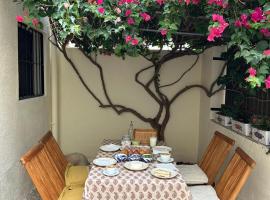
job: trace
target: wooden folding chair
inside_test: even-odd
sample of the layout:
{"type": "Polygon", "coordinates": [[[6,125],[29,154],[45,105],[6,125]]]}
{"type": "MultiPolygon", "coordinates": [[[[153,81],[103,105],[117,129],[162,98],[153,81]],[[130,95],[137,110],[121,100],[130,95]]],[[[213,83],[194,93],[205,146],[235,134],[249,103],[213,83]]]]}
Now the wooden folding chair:
{"type": "Polygon", "coordinates": [[[235,142],[234,140],[216,131],[201,160],[197,166],[197,164],[193,165],[178,165],[177,167],[182,175],[187,184],[190,185],[213,184],[215,180],[215,178],[219,170],[224,162],[235,142]]]}
{"type": "Polygon", "coordinates": [[[66,185],[84,185],[85,181],[87,178],[89,171],[89,167],[87,166],[73,166],[69,164],[66,158],[55,139],[50,131],[48,133],[44,135],[40,141],[41,144],[44,144],[44,147],[48,154],[52,159],[59,172],[65,181],[66,185]]]}
{"type": "Polygon", "coordinates": [[[247,155],[241,148],[237,148],[234,155],[222,176],[220,180],[216,185],[214,189],[212,186],[196,186],[190,187],[191,192],[194,200],[235,200],[239,194],[242,188],[246,182],[251,172],[254,168],[256,164],[254,160],[247,155]]]}
{"type": "Polygon", "coordinates": [[[60,172],[64,180],[65,172],[65,171],[68,165],[68,162],[65,156],[59,146],[52,134],[50,130],[49,132],[42,137],[40,141],[41,144],[44,144],[44,147],[47,152],[52,158],[54,162],[57,167],[57,170],[60,172]]]}
{"type": "Polygon", "coordinates": [[[150,137],[154,137],[153,136],[157,137],[157,131],[154,129],[134,129],[134,134],[133,132],[134,140],[140,141],[140,144],[145,145],[149,145],[150,143],[150,137]]]}
{"type": "Polygon", "coordinates": [[[22,164],[24,165],[27,171],[38,191],[42,199],[43,200],[63,200],[67,199],[72,196],[74,200],[81,200],[82,197],[83,187],[65,187],[65,183],[63,178],[59,173],[52,159],[47,153],[44,148],[44,144],[38,144],[38,145],[30,149],[21,159],[22,164]]]}

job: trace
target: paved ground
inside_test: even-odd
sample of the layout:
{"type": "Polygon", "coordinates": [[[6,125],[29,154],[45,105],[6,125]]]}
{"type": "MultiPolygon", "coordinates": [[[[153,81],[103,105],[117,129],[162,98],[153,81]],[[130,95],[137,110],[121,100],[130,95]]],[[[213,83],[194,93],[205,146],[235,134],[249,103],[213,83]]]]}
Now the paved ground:
{"type": "Polygon", "coordinates": [[[34,188],[29,194],[26,199],[29,200],[41,200],[41,199],[36,189],[34,188]]]}

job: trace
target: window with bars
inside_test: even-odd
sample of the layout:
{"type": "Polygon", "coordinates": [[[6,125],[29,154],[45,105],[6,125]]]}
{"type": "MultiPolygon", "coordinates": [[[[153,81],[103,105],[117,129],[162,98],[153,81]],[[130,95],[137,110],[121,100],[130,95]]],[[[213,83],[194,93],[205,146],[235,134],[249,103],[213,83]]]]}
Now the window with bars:
{"type": "MultiPolygon", "coordinates": [[[[264,89],[258,89],[250,90],[239,87],[239,84],[235,84],[231,82],[231,83],[227,84],[226,88],[225,105],[235,109],[238,105],[240,107],[238,108],[240,112],[248,117],[255,115],[270,117],[270,90],[264,89]]],[[[238,78],[243,80],[247,75],[246,73],[245,73],[250,66],[245,63],[243,59],[239,59],[235,61],[234,60],[231,64],[229,61],[227,69],[227,74],[232,77],[236,77],[236,73],[242,74],[242,76],[238,78]]]]}
{"type": "Polygon", "coordinates": [[[19,100],[26,99],[45,95],[44,94],[44,68],[43,45],[43,34],[21,23],[18,23],[18,62],[19,70],[18,68],[19,74],[19,100]]]}

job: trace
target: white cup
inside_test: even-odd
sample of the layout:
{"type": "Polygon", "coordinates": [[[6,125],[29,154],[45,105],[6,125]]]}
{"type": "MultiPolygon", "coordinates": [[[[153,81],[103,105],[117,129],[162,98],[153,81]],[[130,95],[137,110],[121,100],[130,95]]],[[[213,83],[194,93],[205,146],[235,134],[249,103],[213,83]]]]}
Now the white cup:
{"type": "Polygon", "coordinates": [[[157,137],[153,137],[155,136],[151,137],[150,138],[150,145],[151,147],[155,147],[157,143],[157,137]]]}
{"type": "Polygon", "coordinates": [[[171,159],[171,155],[169,153],[167,154],[160,154],[160,160],[163,162],[167,162],[171,159]]]}

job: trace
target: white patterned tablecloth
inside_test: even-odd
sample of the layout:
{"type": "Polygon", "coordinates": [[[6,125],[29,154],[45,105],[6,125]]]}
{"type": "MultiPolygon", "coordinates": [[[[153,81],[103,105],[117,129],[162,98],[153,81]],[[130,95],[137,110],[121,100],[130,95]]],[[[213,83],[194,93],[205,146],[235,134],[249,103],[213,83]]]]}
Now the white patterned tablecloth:
{"type": "MultiPolygon", "coordinates": [[[[192,199],[190,191],[187,186],[182,177],[179,173],[175,178],[171,179],[159,179],[154,177],[149,173],[153,167],[151,163],[149,168],[143,171],[130,171],[124,168],[122,163],[118,163],[117,166],[120,170],[120,175],[113,177],[108,177],[102,174],[102,167],[100,167],[93,165],[90,171],[84,187],[83,200],[190,200],[192,199]]],[[[113,153],[99,151],[96,157],[112,157],[113,153]]],[[[119,141],[111,140],[104,140],[103,144],[108,144],[110,143],[119,144],[119,141]]]]}

